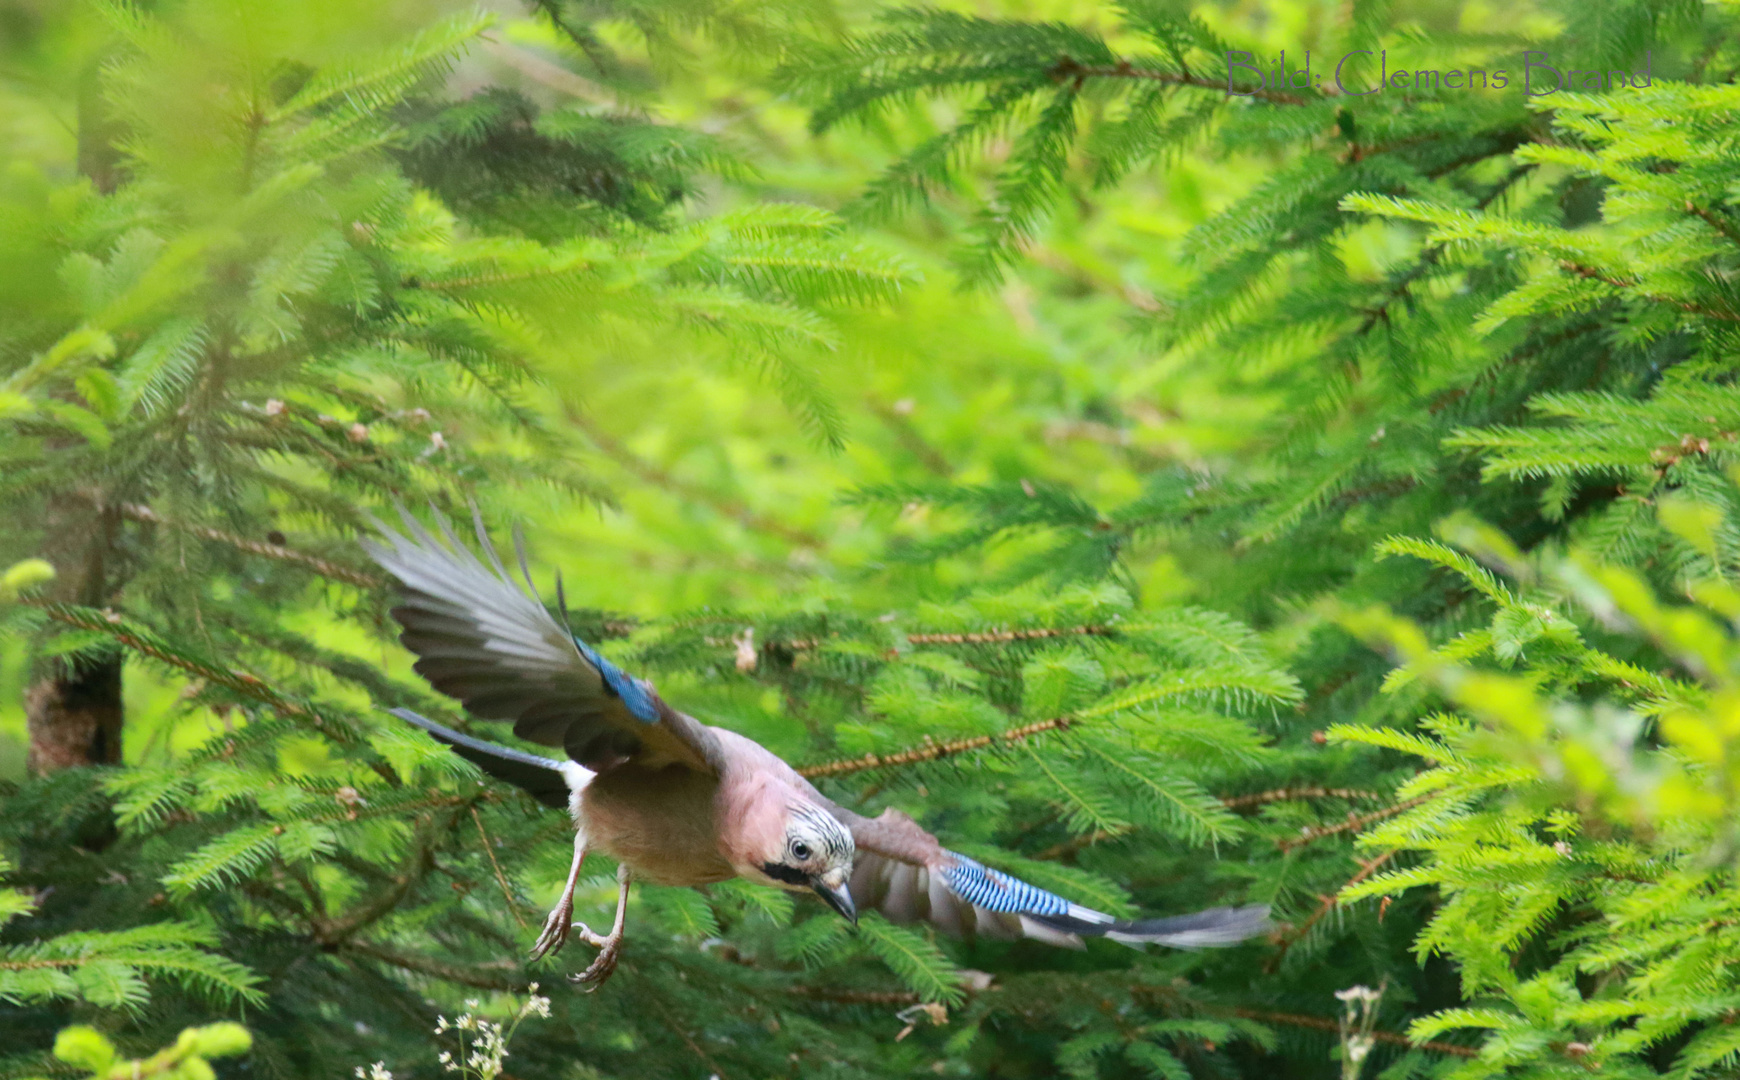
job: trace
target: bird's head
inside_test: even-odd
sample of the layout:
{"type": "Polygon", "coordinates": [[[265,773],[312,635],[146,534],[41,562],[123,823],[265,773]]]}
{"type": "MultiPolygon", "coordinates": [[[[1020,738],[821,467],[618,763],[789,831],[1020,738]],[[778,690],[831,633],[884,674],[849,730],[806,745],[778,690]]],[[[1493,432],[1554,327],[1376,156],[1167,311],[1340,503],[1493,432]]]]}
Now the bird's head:
{"type": "Polygon", "coordinates": [[[785,818],[785,826],[774,850],[765,852],[759,869],[774,885],[792,891],[812,891],[842,916],[856,923],[856,910],[848,885],[855,856],[855,845],[850,831],[825,809],[800,803],[790,808],[785,818]]]}

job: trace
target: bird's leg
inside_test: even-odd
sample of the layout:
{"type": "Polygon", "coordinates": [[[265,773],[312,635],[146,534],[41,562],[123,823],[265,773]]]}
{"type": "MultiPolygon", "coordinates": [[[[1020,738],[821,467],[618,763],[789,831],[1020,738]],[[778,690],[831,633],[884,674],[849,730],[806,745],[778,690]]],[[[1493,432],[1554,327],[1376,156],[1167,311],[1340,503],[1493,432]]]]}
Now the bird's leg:
{"type": "Polygon", "coordinates": [[[531,953],[531,959],[536,960],[549,953],[560,950],[564,944],[570,931],[573,912],[573,895],[581,869],[587,854],[587,843],[584,831],[577,831],[574,843],[574,855],[569,874],[563,892],[548,917],[541,933],[531,953]]]}
{"type": "Polygon", "coordinates": [[[582,924],[576,924],[576,928],[583,940],[601,950],[590,966],[582,974],[573,977],[576,982],[583,984],[591,984],[588,989],[596,989],[614,972],[624,934],[624,926],[629,888],[632,877],[631,872],[625,863],[618,867],[619,892],[613,927],[607,936],[601,937],[582,924]]]}

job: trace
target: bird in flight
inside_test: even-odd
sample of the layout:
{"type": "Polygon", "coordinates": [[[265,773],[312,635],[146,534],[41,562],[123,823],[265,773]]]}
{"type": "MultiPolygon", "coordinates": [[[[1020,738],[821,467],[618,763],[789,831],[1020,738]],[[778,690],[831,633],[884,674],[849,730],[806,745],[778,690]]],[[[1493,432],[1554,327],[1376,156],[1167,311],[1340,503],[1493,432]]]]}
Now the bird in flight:
{"type": "Polygon", "coordinates": [[[523,589],[511,578],[477,517],[475,533],[487,566],[437,517],[445,544],[401,508],[406,535],[381,524],[381,539],[365,541],[369,554],[401,583],[402,601],[393,611],[418,673],[480,720],[511,721],[516,737],[563,750],[567,760],[548,758],[462,734],[406,709],[390,710],[493,776],[570,815],[577,833],[567,882],[531,953],[534,960],[561,948],[572,931],[600,951],[577,981],[597,986],[614,971],[622,945],[628,889],[635,878],[665,885],[695,886],[739,878],[793,892],[812,893],[854,924],[859,910],[875,910],[896,923],[926,922],[951,935],[1026,938],[1079,948],[1087,936],[1184,948],[1233,945],[1268,929],[1266,905],[1223,907],[1175,917],[1125,921],[1094,911],[945,849],[932,834],[892,807],[869,819],[830,801],[779,757],[744,735],[702,723],[666,703],[648,683],[625,673],[567,630],[560,578],[557,590],[560,623],[538,598],[518,544],[523,589]],[[618,900],[612,929],[602,935],[573,920],[573,894],[584,860],[594,850],[618,862],[618,900]]]}

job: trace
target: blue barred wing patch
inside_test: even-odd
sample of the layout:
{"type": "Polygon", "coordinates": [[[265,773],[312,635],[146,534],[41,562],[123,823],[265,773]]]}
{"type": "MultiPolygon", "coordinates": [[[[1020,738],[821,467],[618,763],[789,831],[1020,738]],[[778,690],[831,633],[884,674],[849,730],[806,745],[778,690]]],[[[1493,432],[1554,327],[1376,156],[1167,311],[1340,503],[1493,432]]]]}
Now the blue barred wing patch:
{"type": "Polygon", "coordinates": [[[633,715],[646,723],[656,723],[659,718],[649,684],[624,672],[579,638],[573,637],[576,646],[586,661],[598,670],[607,691],[619,698],[633,715]]]}
{"type": "Polygon", "coordinates": [[[941,871],[945,881],[954,893],[971,904],[993,912],[1050,916],[1065,915],[1072,906],[1069,902],[1047,891],[987,867],[963,855],[948,852],[955,864],[941,871]]]}

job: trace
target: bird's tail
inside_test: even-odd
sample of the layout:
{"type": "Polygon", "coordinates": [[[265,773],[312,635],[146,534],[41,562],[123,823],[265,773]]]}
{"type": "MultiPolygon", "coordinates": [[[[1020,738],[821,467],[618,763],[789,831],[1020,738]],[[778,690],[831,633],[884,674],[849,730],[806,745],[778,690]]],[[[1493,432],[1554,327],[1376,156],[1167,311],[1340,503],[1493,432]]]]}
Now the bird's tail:
{"type": "Polygon", "coordinates": [[[570,773],[584,772],[572,762],[561,762],[465,735],[407,709],[395,708],[387,711],[398,718],[424,730],[437,740],[447,745],[459,756],[475,764],[488,775],[518,787],[547,805],[562,809],[569,808],[573,781],[583,782],[590,777],[571,777],[570,773]]]}
{"type": "MultiPolygon", "coordinates": [[[[1072,914],[1056,916],[1027,916],[1055,930],[1085,936],[1101,936],[1130,945],[1153,943],[1178,948],[1227,947],[1265,933],[1271,929],[1268,904],[1254,904],[1236,907],[1218,907],[1186,915],[1135,921],[1121,921],[1099,916],[1103,921],[1076,917],[1072,914]]],[[[1083,915],[1100,915],[1085,910],[1083,915]]]]}

